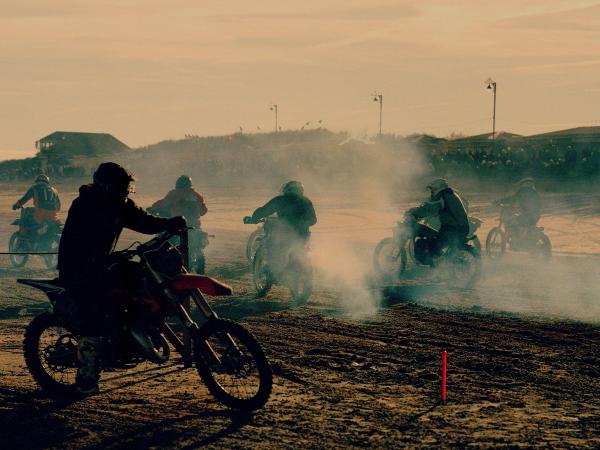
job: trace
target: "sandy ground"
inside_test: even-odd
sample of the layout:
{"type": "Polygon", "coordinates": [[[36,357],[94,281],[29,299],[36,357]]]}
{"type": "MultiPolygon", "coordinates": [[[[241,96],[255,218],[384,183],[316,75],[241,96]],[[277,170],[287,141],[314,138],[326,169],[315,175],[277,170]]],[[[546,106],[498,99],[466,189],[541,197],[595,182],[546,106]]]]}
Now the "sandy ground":
{"type": "MultiPolygon", "coordinates": [[[[209,212],[203,226],[216,235],[207,251],[209,273],[230,283],[236,289],[233,298],[210,300],[220,315],[242,321],[255,333],[271,359],[275,374],[273,395],[266,407],[250,416],[232,413],[213,400],[193,369],[183,369],[176,359],[166,366],[142,365],[126,372],[104,373],[101,394],[77,402],[54,401],[40,394],[25,368],[21,349],[24,326],[47,306],[43,296],[15,283],[16,276],[51,277],[54,273],[44,270],[40,261],[32,261],[25,270],[10,269],[6,258],[0,256],[0,440],[3,448],[153,448],[240,447],[307,448],[475,446],[482,447],[600,447],[600,327],[600,303],[597,286],[600,258],[600,220],[597,197],[580,194],[546,195],[547,215],[541,220],[557,252],[550,263],[543,265],[515,252],[495,266],[485,261],[484,276],[476,289],[468,292],[447,292],[426,277],[379,289],[368,283],[373,246],[387,235],[407,203],[384,209],[351,198],[314,196],[320,219],[313,236],[313,256],[319,271],[316,291],[306,307],[293,307],[285,290],[277,287],[266,299],[255,298],[243,253],[246,237],[253,229],[240,221],[267,193],[251,198],[243,192],[208,192],[209,212]],[[449,401],[439,405],[439,361],[442,350],[449,351],[449,401]]],[[[18,193],[5,189],[0,195],[0,242],[7,242],[14,214],[9,208],[18,193]]],[[[484,219],[481,240],[496,221],[496,211],[486,206],[492,198],[484,194],[471,196],[474,213],[484,219]]],[[[136,194],[138,202],[147,206],[152,199],[136,194]]],[[[125,234],[123,245],[140,236],[125,234]]],[[[74,193],[62,195],[67,205],[74,193]]]]}

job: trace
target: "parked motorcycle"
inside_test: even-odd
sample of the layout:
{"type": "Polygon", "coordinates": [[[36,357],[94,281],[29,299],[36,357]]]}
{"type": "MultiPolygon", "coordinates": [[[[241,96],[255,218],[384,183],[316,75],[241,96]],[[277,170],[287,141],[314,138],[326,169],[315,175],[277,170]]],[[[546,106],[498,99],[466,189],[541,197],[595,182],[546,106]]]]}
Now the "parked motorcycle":
{"type": "MultiPolygon", "coordinates": [[[[258,222],[263,223],[264,237],[258,240],[258,244],[252,262],[253,279],[256,290],[259,297],[265,296],[275,284],[286,286],[290,291],[293,301],[298,304],[304,304],[312,294],[313,286],[313,270],[309,255],[310,247],[308,243],[300,240],[291,239],[284,243],[278,243],[286,248],[275,248],[272,234],[274,228],[282,226],[277,218],[269,217],[258,222]]],[[[253,223],[251,217],[244,217],[244,223],[248,224],[253,223]]]]}
{"type": "Polygon", "coordinates": [[[435,259],[432,253],[432,244],[435,237],[436,231],[422,226],[414,216],[406,213],[404,222],[399,222],[393,231],[393,237],[384,238],[376,247],[373,255],[374,270],[378,276],[387,281],[394,281],[406,275],[412,268],[420,266],[429,266],[436,270],[442,277],[446,284],[459,288],[469,289],[475,285],[481,274],[481,254],[473,243],[478,237],[474,234],[470,234],[465,242],[461,243],[458,247],[450,247],[443,248],[440,256],[435,259]]]}
{"type": "MultiPolygon", "coordinates": [[[[109,270],[127,274],[127,289],[117,288],[125,319],[119,337],[103,337],[101,362],[104,369],[116,369],[134,366],[144,361],[161,364],[170,359],[170,345],[181,355],[186,365],[194,362],[199,375],[213,395],[221,402],[231,408],[242,410],[252,410],[262,407],[268,400],[272,387],[272,370],[263,350],[251,333],[238,323],[218,318],[202,294],[214,296],[231,295],[231,288],[209,277],[187,273],[184,263],[187,258],[187,231],[180,234],[181,245],[178,249],[168,241],[174,234],[165,233],[135,247],[114,253],[115,262],[109,270]],[[150,350],[136,339],[135,333],[143,333],[152,340],[154,349],[150,350]],[[198,321],[192,319],[189,307],[190,298],[198,309],[198,321]],[[184,332],[177,333],[172,321],[178,322],[184,332]]],[[[43,291],[48,297],[52,306],[49,310],[37,316],[26,328],[24,342],[24,353],[26,364],[35,381],[46,391],[57,394],[69,394],[74,392],[74,385],[78,364],[79,335],[72,319],[74,309],[68,294],[58,280],[19,279],[18,282],[43,291]]]]}
{"type": "Polygon", "coordinates": [[[517,220],[517,213],[514,207],[510,205],[500,204],[500,217],[498,225],[490,230],[486,239],[486,252],[487,256],[494,260],[498,260],[502,258],[508,248],[515,251],[524,251],[530,253],[532,256],[547,259],[551,257],[552,253],[552,247],[550,239],[544,232],[544,228],[535,226],[525,229],[520,229],[517,220]]]}
{"type": "Polygon", "coordinates": [[[41,223],[37,223],[33,217],[35,208],[21,208],[20,218],[13,221],[11,225],[16,225],[20,228],[12,234],[10,238],[8,247],[10,252],[9,259],[13,267],[18,268],[25,266],[29,259],[29,255],[24,253],[49,253],[41,255],[47,268],[51,269],[55,269],[57,264],[57,255],[62,229],[62,224],[57,221],[49,221],[41,223]]]}

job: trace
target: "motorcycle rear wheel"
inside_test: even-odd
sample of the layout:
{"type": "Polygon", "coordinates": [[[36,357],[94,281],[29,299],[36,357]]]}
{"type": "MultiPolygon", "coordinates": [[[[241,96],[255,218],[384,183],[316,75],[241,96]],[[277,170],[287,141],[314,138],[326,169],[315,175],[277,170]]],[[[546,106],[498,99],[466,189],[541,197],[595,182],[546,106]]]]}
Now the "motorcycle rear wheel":
{"type": "Polygon", "coordinates": [[[289,280],[288,285],[293,302],[297,304],[305,304],[312,294],[313,290],[313,275],[311,267],[304,267],[300,264],[293,264],[287,268],[289,280]]]}
{"type": "MultiPolygon", "coordinates": [[[[11,236],[9,242],[9,252],[26,252],[30,251],[29,246],[28,240],[23,240],[20,232],[16,231],[11,236]]],[[[9,257],[12,267],[16,268],[20,268],[24,266],[27,262],[29,258],[29,255],[14,255],[10,254],[9,257]]]]}
{"type": "Polygon", "coordinates": [[[540,232],[535,243],[534,247],[532,252],[533,256],[539,257],[542,259],[547,260],[551,258],[552,252],[552,245],[550,240],[546,234],[542,232],[540,232]]]}
{"type": "Polygon", "coordinates": [[[75,393],[74,387],[78,364],[78,338],[61,325],[57,319],[48,311],[37,316],[30,322],[25,331],[23,348],[26,365],[37,384],[44,390],[53,394],[66,395],[75,393]]]}
{"type": "Polygon", "coordinates": [[[481,256],[477,249],[469,245],[464,245],[461,249],[455,250],[451,254],[447,256],[451,272],[448,284],[455,288],[462,289],[472,289],[480,278],[482,271],[482,265],[481,256]]]}
{"type": "Polygon", "coordinates": [[[223,319],[211,319],[194,335],[194,357],[197,369],[200,376],[213,396],[222,403],[231,408],[244,411],[251,411],[262,407],[269,399],[272,389],[272,369],[260,345],[251,333],[238,323],[223,319]]]}

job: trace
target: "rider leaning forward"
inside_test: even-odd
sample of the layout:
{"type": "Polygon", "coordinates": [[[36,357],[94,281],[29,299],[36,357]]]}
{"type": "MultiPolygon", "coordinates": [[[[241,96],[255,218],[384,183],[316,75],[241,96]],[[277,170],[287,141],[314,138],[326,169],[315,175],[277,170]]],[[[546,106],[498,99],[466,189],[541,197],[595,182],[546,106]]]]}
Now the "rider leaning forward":
{"type": "Polygon", "coordinates": [[[112,300],[108,268],[110,264],[110,256],[124,227],[146,234],[154,234],[169,230],[176,231],[185,228],[186,222],[181,216],[169,219],[152,216],[136,205],[128,196],[133,190],[134,177],[131,173],[116,163],[108,162],[100,164],[94,175],[92,184],[81,186],[79,190],[79,197],[74,200],[69,210],[60,243],[58,259],[59,278],[73,302],[75,325],[81,335],[79,351],[80,355],[80,364],[77,374],[76,384],[78,391],[84,394],[97,392],[100,373],[98,354],[101,337],[115,332],[117,309],[112,300]]]}
{"type": "Polygon", "coordinates": [[[431,228],[424,225],[419,226],[419,234],[425,234],[433,240],[431,251],[434,256],[439,256],[443,248],[450,246],[454,247],[467,240],[469,229],[469,224],[468,217],[464,203],[458,193],[449,186],[446,180],[442,179],[434,179],[427,187],[430,191],[430,200],[421,204],[420,206],[411,209],[407,212],[418,220],[426,217],[437,216],[440,222],[440,228],[438,232],[431,228]]]}
{"type": "Polygon", "coordinates": [[[310,227],[316,224],[317,220],[313,204],[309,198],[304,195],[304,186],[298,181],[289,181],[282,186],[280,195],[273,198],[263,206],[256,209],[247,222],[256,223],[263,219],[275,214],[279,220],[271,225],[272,229],[266,231],[269,236],[269,253],[276,266],[280,266],[283,262],[279,260],[285,249],[296,242],[305,243],[310,239],[310,227]]]}
{"type": "Polygon", "coordinates": [[[496,201],[495,204],[516,205],[518,209],[516,217],[516,221],[517,229],[527,230],[536,226],[541,216],[541,199],[539,194],[535,188],[534,180],[528,177],[521,180],[516,185],[517,189],[515,193],[509,196],[496,201]]]}
{"type": "Polygon", "coordinates": [[[50,221],[58,220],[58,213],[61,207],[61,203],[57,190],[50,185],[50,180],[47,175],[41,174],[36,177],[35,182],[17,202],[13,206],[13,211],[21,208],[32,199],[34,205],[33,218],[35,223],[39,224],[50,221]]]}

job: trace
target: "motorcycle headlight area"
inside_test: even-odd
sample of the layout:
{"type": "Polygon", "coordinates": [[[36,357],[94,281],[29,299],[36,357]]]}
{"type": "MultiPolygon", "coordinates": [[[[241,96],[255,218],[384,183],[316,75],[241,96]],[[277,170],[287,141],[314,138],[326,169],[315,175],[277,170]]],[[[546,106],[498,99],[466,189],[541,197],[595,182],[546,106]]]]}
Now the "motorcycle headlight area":
{"type": "Polygon", "coordinates": [[[183,262],[183,258],[178,249],[169,242],[165,242],[159,247],[145,253],[145,256],[148,262],[153,269],[168,276],[173,276],[182,272],[183,262]]]}

